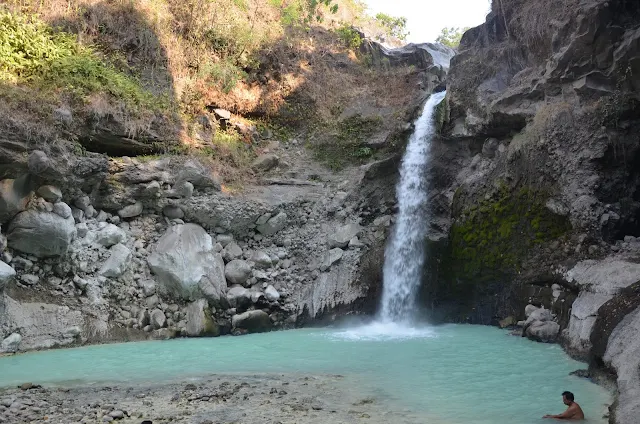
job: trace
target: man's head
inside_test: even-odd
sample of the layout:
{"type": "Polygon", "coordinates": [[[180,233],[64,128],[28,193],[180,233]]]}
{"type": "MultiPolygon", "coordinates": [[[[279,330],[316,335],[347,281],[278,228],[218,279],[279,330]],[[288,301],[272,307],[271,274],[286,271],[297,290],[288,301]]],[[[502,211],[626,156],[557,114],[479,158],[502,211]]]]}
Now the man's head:
{"type": "Polygon", "coordinates": [[[563,401],[564,404],[567,405],[571,405],[574,401],[574,397],[573,393],[569,392],[570,391],[566,391],[562,393],[563,401]]]}

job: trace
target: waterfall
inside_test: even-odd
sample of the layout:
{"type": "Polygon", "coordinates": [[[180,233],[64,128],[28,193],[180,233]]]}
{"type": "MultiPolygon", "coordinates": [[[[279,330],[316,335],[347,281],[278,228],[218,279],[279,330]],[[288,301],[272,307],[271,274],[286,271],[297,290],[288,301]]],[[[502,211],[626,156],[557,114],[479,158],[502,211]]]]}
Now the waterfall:
{"type": "Polygon", "coordinates": [[[428,208],[429,181],[428,174],[430,158],[429,145],[435,133],[434,115],[437,105],[443,100],[445,92],[433,94],[425,104],[422,114],[415,122],[415,130],[410,139],[400,169],[400,179],[396,188],[399,210],[396,222],[386,248],[383,272],[383,291],[381,317],[382,321],[401,323],[410,321],[415,311],[415,298],[420,285],[425,257],[425,240],[428,234],[428,208]]]}

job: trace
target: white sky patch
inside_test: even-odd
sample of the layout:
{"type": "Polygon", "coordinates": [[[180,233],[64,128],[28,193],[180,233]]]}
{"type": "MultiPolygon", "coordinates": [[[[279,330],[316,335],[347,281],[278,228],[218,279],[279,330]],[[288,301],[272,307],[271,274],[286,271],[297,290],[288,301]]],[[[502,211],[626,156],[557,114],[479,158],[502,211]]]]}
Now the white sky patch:
{"type": "Polygon", "coordinates": [[[435,41],[443,27],[474,27],[484,22],[486,16],[490,9],[490,0],[363,0],[367,5],[372,16],[380,12],[395,16],[403,16],[407,18],[407,27],[410,33],[406,41],[418,43],[435,41]]]}

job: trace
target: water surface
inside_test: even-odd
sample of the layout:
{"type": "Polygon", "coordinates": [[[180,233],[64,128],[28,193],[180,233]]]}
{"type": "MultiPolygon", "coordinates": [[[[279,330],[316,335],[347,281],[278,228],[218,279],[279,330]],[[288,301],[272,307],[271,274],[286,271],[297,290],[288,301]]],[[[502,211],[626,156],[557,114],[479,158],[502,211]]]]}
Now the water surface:
{"type": "Polygon", "coordinates": [[[354,388],[390,406],[432,417],[432,423],[465,424],[540,424],[548,421],[539,419],[544,413],[559,413],[564,409],[560,394],[565,390],[573,391],[592,423],[604,424],[605,403],[610,401],[608,393],[601,387],[567,373],[585,366],[571,359],[556,345],[538,344],[491,327],[460,325],[418,328],[408,328],[390,324],[373,324],[355,329],[307,329],[237,337],[190,339],[105,345],[30,353],[0,359],[0,386],[14,385],[29,381],[45,385],[161,382],[220,373],[271,373],[342,374],[354,388]]]}

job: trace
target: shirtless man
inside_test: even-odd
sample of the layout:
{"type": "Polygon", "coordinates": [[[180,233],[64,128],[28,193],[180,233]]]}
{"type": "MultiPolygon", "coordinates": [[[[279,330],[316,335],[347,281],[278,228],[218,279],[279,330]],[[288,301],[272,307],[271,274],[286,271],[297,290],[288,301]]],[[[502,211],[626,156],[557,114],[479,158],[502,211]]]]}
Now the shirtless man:
{"type": "Polygon", "coordinates": [[[581,408],[574,400],[574,396],[572,392],[565,391],[562,395],[563,399],[563,403],[568,406],[567,410],[561,414],[555,415],[546,415],[542,418],[551,418],[565,420],[584,420],[584,414],[581,408]]]}

